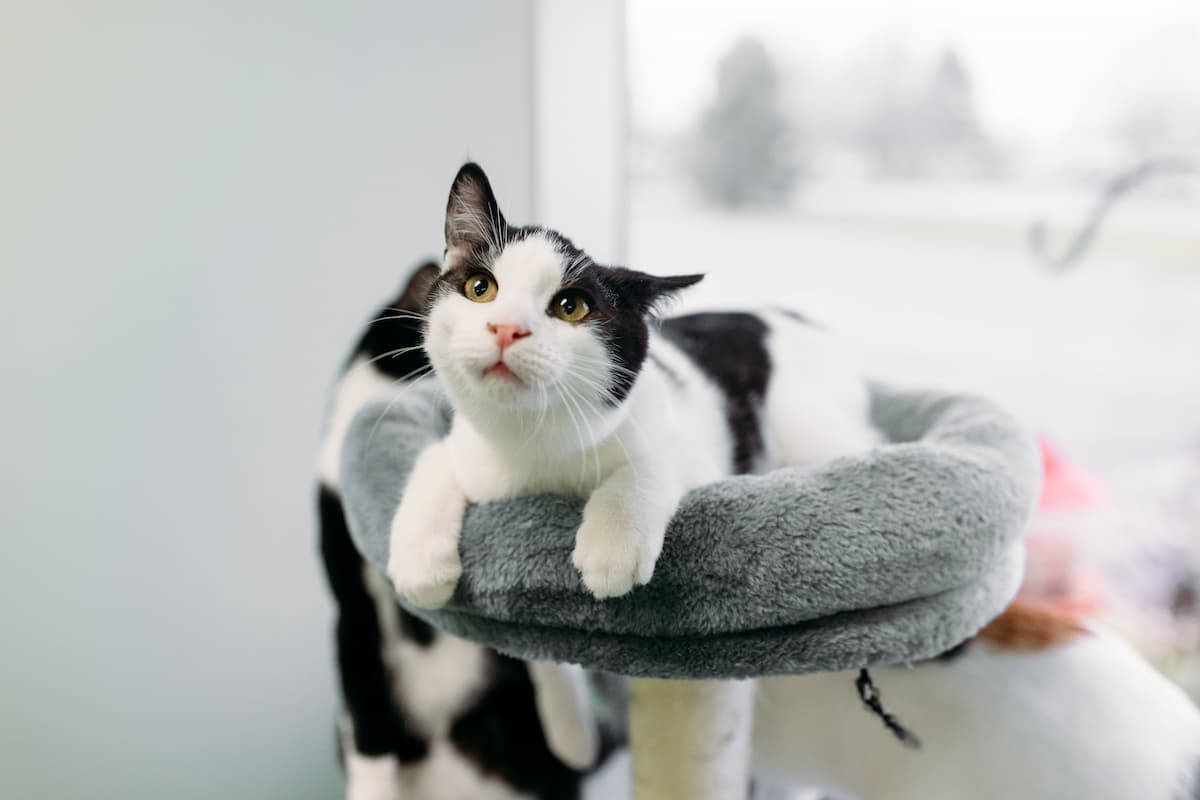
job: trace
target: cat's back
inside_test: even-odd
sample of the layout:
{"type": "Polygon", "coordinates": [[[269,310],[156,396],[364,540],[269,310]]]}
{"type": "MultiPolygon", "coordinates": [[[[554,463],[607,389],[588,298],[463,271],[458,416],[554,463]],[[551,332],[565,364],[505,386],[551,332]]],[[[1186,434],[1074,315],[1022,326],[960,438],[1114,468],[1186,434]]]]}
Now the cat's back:
{"type": "Polygon", "coordinates": [[[764,396],[769,383],[771,370],[769,347],[770,328],[765,315],[749,312],[730,311],[726,312],[703,312],[670,318],[663,321],[660,328],[663,337],[687,354],[695,364],[729,396],[764,396]]]}
{"type": "Polygon", "coordinates": [[[660,335],[668,344],[682,352],[723,396],[728,426],[735,443],[735,472],[752,472],[784,465],[817,462],[868,448],[878,440],[869,423],[866,385],[855,359],[835,334],[796,311],[774,309],[759,311],[709,311],[670,318],[661,322],[660,335]]]}

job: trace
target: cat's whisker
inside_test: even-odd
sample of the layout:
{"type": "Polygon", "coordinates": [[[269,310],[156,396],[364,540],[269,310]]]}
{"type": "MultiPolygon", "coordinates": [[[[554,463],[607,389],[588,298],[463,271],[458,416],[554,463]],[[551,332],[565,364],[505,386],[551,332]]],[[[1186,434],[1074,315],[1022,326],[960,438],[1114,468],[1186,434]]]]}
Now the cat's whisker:
{"type": "Polygon", "coordinates": [[[595,409],[589,405],[586,411],[583,407],[587,401],[575,393],[568,383],[563,383],[564,398],[572,398],[576,402],[589,434],[588,447],[592,452],[596,475],[596,484],[601,483],[602,471],[599,458],[599,452],[594,429],[589,422],[587,410],[595,413],[595,409]]]}
{"type": "Polygon", "coordinates": [[[408,382],[405,386],[399,390],[377,417],[369,433],[368,438],[363,448],[364,458],[371,444],[380,424],[394,405],[414,387],[423,380],[431,376],[433,372],[433,365],[428,365],[417,371],[397,379],[389,385],[394,386],[399,383],[408,382]]]}
{"type": "MultiPolygon", "coordinates": [[[[615,405],[619,405],[620,399],[616,395],[612,387],[602,384],[599,380],[578,371],[571,371],[570,374],[587,384],[596,393],[609,400],[615,405]]],[[[636,430],[638,434],[644,438],[646,433],[642,428],[634,415],[629,415],[625,418],[636,430]]],[[[613,364],[612,367],[618,367],[618,365],[613,364]]]]}
{"type": "MultiPolygon", "coordinates": [[[[584,441],[582,432],[576,420],[575,412],[569,404],[564,407],[567,411],[575,430],[578,442],[581,450],[586,447],[584,441]]],[[[579,480],[582,485],[584,476],[583,463],[581,459],[580,464],[579,480]]]]}
{"type": "Polygon", "coordinates": [[[373,324],[386,321],[408,321],[427,322],[428,318],[420,315],[399,314],[388,316],[383,316],[371,320],[366,324],[373,324]]]}
{"type": "MultiPolygon", "coordinates": [[[[616,404],[617,399],[611,389],[603,385],[597,380],[586,374],[575,369],[568,369],[568,378],[575,378],[602,397],[608,398],[616,404]]],[[[613,433],[612,438],[621,449],[626,458],[626,461],[633,470],[636,479],[640,479],[635,459],[631,458],[628,450],[621,439],[618,431],[613,433]]],[[[598,408],[597,404],[575,393],[566,382],[562,387],[568,391],[586,404],[589,411],[597,417],[602,417],[604,412],[598,408]]],[[[632,424],[640,437],[645,438],[645,432],[634,417],[630,415],[625,419],[632,424]]]]}
{"type": "Polygon", "coordinates": [[[549,394],[545,382],[539,382],[540,398],[540,408],[537,420],[536,427],[540,428],[543,423],[548,412],[549,394]]]}
{"type": "Polygon", "coordinates": [[[537,384],[539,392],[539,409],[534,419],[533,424],[528,434],[522,442],[522,446],[528,445],[532,439],[535,433],[541,430],[543,420],[547,412],[548,392],[544,382],[540,381],[537,384]]]}
{"type": "Polygon", "coordinates": [[[619,375],[635,378],[641,373],[616,363],[614,359],[598,359],[587,356],[580,356],[578,361],[585,366],[599,368],[608,370],[619,375]]]}
{"type": "Polygon", "coordinates": [[[587,431],[588,437],[585,444],[585,448],[591,451],[596,474],[596,483],[600,484],[602,476],[602,470],[599,457],[599,442],[595,432],[592,418],[595,414],[595,409],[580,395],[565,383],[564,386],[579,412],[581,420],[587,431]]]}
{"type": "Polygon", "coordinates": [[[619,401],[612,388],[604,383],[599,379],[586,373],[571,368],[567,373],[572,377],[578,379],[581,383],[585,384],[587,388],[607,399],[614,401],[614,405],[619,405],[619,401]]]}
{"type": "Polygon", "coordinates": [[[393,358],[406,353],[423,349],[423,345],[417,345],[400,348],[383,353],[368,360],[366,363],[373,364],[381,360],[389,358],[393,358]]]}
{"type": "Polygon", "coordinates": [[[586,413],[582,406],[574,398],[567,399],[578,413],[580,423],[586,433],[581,437],[581,445],[579,453],[580,459],[580,464],[581,482],[584,480],[586,468],[586,460],[583,456],[591,449],[595,455],[594,438],[593,432],[586,413]]]}
{"type": "MultiPolygon", "coordinates": [[[[613,401],[615,406],[618,400],[610,388],[603,386],[598,382],[581,373],[572,371],[568,373],[578,378],[587,384],[600,395],[613,401]]],[[[638,470],[637,460],[632,457],[621,438],[619,429],[614,431],[611,438],[620,448],[625,458],[625,462],[632,470],[636,480],[640,480],[640,474],[638,470]]],[[[645,432],[633,415],[627,415],[625,419],[631,423],[640,437],[645,439],[645,432]]],[[[588,401],[589,407],[596,416],[601,416],[603,413],[594,402],[588,401]]]]}

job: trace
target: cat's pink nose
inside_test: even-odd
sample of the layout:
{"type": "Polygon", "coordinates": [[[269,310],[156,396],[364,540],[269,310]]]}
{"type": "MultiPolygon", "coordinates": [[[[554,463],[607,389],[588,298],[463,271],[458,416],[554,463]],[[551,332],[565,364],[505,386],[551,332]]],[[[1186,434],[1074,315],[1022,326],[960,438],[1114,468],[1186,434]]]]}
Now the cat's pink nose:
{"type": "Polygon", "coordinates": [[[501,351],[502,352],[513,344],[514,341],[531,335],[530,331],[522,326],[514,325],[496,325],[488,322],[487,327],[494,335],[501,351]]]}

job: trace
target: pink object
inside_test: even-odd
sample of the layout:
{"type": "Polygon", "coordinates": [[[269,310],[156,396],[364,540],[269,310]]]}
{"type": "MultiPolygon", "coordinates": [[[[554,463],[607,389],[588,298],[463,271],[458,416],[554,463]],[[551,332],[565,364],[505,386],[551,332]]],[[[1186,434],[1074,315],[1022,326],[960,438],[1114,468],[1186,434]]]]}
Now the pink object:
{"type": "Polygon", "coordinates": [[[1038,511],[1051,510],[1094,508],[1104,505],[1108,500],[1098,481],[1072,465],[1046,437],[1038,437],[1043,461],[1044,481],[1042,493],[1039,503],[1038,511]]]}
{"type": "Polygon", "coordinates": [[[1019,596],[1048,607],[1072,618],[1096,615],[1104,605],[1103,582],[1099,574],[1086,565],[1081,555],[1098,510],[1107,506],[1107,496],[1099,482],[1074,465],[1045,437],[1039,439],[1044,467],[1044,484],[1036,515],[1026,539],[1027,551],[1026,574],[1019,596]]]}

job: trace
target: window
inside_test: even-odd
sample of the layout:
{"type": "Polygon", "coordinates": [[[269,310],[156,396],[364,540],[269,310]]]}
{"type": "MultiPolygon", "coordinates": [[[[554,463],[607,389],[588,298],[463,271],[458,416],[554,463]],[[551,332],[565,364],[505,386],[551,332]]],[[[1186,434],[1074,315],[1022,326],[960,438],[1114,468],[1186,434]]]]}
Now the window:
{"type": "Polygon", "coordinates": [[[1052,479],[1068,488],[1047,500],[1030,539],[1035,561],[1063,557],[1078,580],[1072,591],[1090,596],[1171,675],[1200,694],[1200,93],[1200,22],[1191,3],[1154,0],[1114,4],[1011,2],[988,11],[951,1],[697,4],[661,0],[631,0],[628,9],[632,115],[629,262],[653,272],[708,272],[686,308],[777,302],[792,305],[835,327],[858,347],[870,374],[889,380],[979,392],[1012,409],[1044,437],[1052,479]],[[1095,237],[1072,244],[1092,220],[1095,237]]]}

